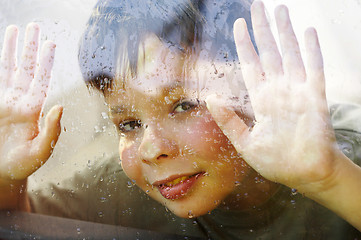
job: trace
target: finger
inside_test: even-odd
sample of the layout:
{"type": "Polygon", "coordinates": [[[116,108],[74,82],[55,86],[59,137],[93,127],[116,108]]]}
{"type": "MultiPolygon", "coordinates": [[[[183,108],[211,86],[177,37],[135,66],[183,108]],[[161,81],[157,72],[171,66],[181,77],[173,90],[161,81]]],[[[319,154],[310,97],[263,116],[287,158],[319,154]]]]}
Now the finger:
{"type": "Polygon", "coordinates": [[[40,111],[46,97],[48,87],[51,77],[51,72],[53,65],[56,45],[52,41],[48,41],[43,44],[40,56],[39,62],[39,66],[36,72],[34,79],[31,84],[29,90],[27,94],[28,101],[30,104],[29,106],[35,110],[40,111]]]}
{"type": "Polygon", "coordinates": [[[2,87],[2,88],[7,87],[11,84],[10,81],[12,77],[16,70],[17,63],[16,59],[17,55],[17,47],[18,29],[16,26],[12,25],[8,26],[5,33],[4,42],[1,54],[1,70],[0,83],[2,87]]]}
{"type": "Polygon", "coordinates": [[[247,138],[250,133],[249,128],[243,120],[236,114],[234,110],[230,108],[223,104],[221,99],[215,95],[211,95],[206,98],[207,107],[218,126],[231,142],[238,152],[242,154],[242,149],[244,149],[244,145],[247,138]]]}
{"type": "Polygon", "coordinates": [[[37,137],[33,139],[30,155],[34,157],[32,158],[37,160],[34,164],[35,169],[39,168],[50,156],[58,140],[59,136],[61,132],[61,125],[60,121],[62,116],[63,110],[63,106],[53,106],[45,118],[45,124],[44,129],[41,130],[37,137]]]}
{"type": "Polygon", "coordinates": [[[36,68],[38,48],[39,36],[40,29],[38,25],[34,23],[30,23],[27,27],[23,50],[22,55],[22,61],[19,67],[17,75],[14,84],[14,88],[22,89],[23,93],[27,91],[31,81],[34,77],[35,68],[36,68]]]}
{"type": "Polygon", "coordinates": [[[287,7],[282,5],[275,8],[275,14],[276,20],[279,36],[282,53],[283,68],[285,75],[289,80],[296,81],[300,82],[305,81],[306,77],[305,69],[303,63],[298,42],[293,29],[290,19],[287,7]]]}
{"type": "Polygon", "coordinates": [[[234,24],[234,35],[237,53],[241,66],[243,78],[251,99],[252,100],[253,93],[257,90],[259,83],[263,80],[264,76],[262,68],[260,63],[259,58],[255,50],[252,42],[248,33],[247,27],[246,23],[244,19],[237,19],[234,24]]]}
{"type": "Polygon", "coordinates": [[[252,22],[255,38],[259,52],[261,64],[264,71],[267,77],[271,76],[277,76],[283,74],[282,65],[282,60],[275,40],[270,28],[270,26],[266,16],[265,11],[264,4],[260,1],[255,1],[252,5],[251,9],[252,17],[252,22]]]}
{"type": "Polygon", "coordinates": [[[317,96],[319,96],[319,99],[323,99],[323,107],[328,109],[327,105],[325,89],[325,81],[324,70],[323,59],[319,42],[316,30],[313,28],[308,28],[305,33],[305,40],[306,56],[307,62],[306,60],[307,80],[312,91],[315,91],[317,96]]]}

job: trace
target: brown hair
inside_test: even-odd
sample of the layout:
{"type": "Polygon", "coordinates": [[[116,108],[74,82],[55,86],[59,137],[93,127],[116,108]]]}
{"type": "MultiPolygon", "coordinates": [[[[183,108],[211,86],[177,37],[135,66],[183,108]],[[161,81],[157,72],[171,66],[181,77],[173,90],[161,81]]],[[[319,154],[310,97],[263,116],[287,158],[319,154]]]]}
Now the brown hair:
{"type": "MultiPolygon", "coordinates": [[[[197,53],[204,50],[208,52],[209,57],[214,59],[221,55],[225,59],[216,59],[224,61],[237,61],[236,53],[233,36],[233,22],[240,17],[246,18],[247,22],[250,22],[250,0],[171,0],[101,0],[96,4],[80,42],[79,55],[79,64],[86,84],[104,93],[110,89],[117,70],[125,66],[131,73],[121,73],[135,76],[137,72],[138,53],[140,44],[149,33],[155,34],[162,41],[168,44],[177,46],[182,51],[197,53]],[[224,54],[219,54],[220,50],[224,54]]],[[[251,36],[253,36],[251,26],[249,26],[251,36]]]]}

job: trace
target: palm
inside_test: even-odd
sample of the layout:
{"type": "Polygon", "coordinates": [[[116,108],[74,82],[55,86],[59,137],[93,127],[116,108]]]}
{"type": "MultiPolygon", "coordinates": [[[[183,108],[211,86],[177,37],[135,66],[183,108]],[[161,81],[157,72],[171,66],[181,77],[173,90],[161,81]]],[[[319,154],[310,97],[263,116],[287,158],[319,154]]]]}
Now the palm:
{"type": "Polygon", "coordinates": [[[38,64],[37,59],[39,28],[36,24],[29,24],[27,30],[25,44],[20,65],[17,67],[16,54],[17,28],[13,26],[7,28],[4,44],[1,56],[0,74],[0,175],[0,179],[17,180],[25,179],[45,162],[51,154],[52,142],[55,143],[59,134],[60,128],[61,107],[54,107],[47,116],[45,128],[39,132],[38,123],[41,111],[46,95],[47,87],[49,83],[51,70],[53,62],[55,45],[50,42],[44,43],[38,64]]]}
{"type": "MultiPolygon", "coordinates": [[[[27,162],[33,162],[29,158],[32,142],[31,140],[37,135],[37,123],[36,119],[20,112],[12,109],[9,109],[1,103],[0,110],[3,113],[0,119],[1,122],[0,127],[0,156],[2,156],[1,161],[0,176],[7,178],[11,177],[18,178],[23,178],[29,174],[29,169],[23,169],[27,172],[22,172],[20,168],[27,162]]],[[[3,104],[4,100],[1,101],[3,104]]]]}
{"type": "Polygon", "coordinates": [[[234,26],[235,40],[243,77],[247,87],[255,118],[255,123],[251,130],[233,111],[217,106],[217,102],[210,98],[207,103],[211,112],[217,123],[249,165],[266,178],[292,187],[301,189],[308,184],[316,182],[322,182],[335,173],[334,155],[339,153],[330,120],[325,94],[324,78],[322,58],[315,30],[309,29],[306,33],[307,66],[303,64],[297,40],[293,32],[286,7],[282,6],[276,10],[276,19],[282,52],[282,58],[279,52],[264,12],[264,5],[256,0],[252,6],[252,24],[259,52],[259,56],[255,51],[243,19],[237,20],[234,26]]]}
{"type": "Polygon", "coordinates": [[[285,183],[292,186],[305,184],[308,182],[314,182],[322,180],[333,171],[326,166],[332,166],[325,159],[333,159],[326,154],[333,154],[333,149],[334,145],[328,143],[332,142],[335,143],[335,137],[329,120],[327,108],[323,107],[324,103],[321,99],[314,98],[310,85],[305,82],[296,83],[288,85],[283,77],[267,83],[261,86],[262,90],[255,94],[252,103],[256,118],[256,123],[253,128],[245,143],[240,150],[246,159],[250,159],[249,163],[260,173],[265,177],[273,181],[285,183]],[[275,101],[269,101],[270,95],[277,96],[275,101]]]}

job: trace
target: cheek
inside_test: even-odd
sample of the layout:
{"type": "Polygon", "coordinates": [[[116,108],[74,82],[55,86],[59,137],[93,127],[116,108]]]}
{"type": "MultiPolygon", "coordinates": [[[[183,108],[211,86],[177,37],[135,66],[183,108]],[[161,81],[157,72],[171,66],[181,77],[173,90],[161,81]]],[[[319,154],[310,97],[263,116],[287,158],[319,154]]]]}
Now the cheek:
{"type": "Polygon", "coordinates": [[[139,162],[137,160],[137,149],[136,144],[130,141],[124,140],[121,139],[119,143],[119,153],[121,160],[121,164],[124,171],[128,177],[134,180],[137,180],[141,175],[141,170],[139,162]]]}
{"type": "Polygon", "coordinates": [[[179,131],[179,136],[186,141],[187,145],[192,146],[192,148],[198,152],[213,154],[222,150],[233,151],[230,143],[218,126],[209,113],[205,111],[199,116],[189,118],[186,125],[187,127],[186,131],[179,131]]]}
{"type": "Polygon", "coordinates": [[[220,147],[226,145],[230,145],[230,143],[227,138],[223,133],[211,116],[208,112],[206,113],[205,113],[203,118],[199,119],[194,125],[194,126],[197,130],[198,135],[204,145],[211,147],[220,147]]]}

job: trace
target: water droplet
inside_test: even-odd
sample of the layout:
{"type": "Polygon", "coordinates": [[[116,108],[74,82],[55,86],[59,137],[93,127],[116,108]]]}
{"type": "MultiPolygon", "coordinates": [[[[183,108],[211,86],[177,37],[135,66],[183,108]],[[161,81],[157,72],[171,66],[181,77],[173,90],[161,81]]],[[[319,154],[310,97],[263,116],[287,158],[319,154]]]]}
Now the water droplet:
{"type": "Polygon", "coordinates": [[[195,217],[191,209],[190,211],[189,209],[188,214],[188,218],[194,218],[195,217]]]}
{"type": "Polygon", "coordinates": [[[166,96],[164,99],[167,104],[171,104],[172,102],[172,98],[171,100],[169,96],[166,96]]]}
{"type": "Polygon", "coordinates": [[[298,193],[297,190],[297,189],[292,188],[291,190],[291,194],[294,195],[296,195],[298,193]]]}
{"type": "Polygon", "coordinates": [[[127,187],[129,188],[133,187],[133,183],[131,181],[127,181],[127,187]]]}
{"type": "Polygon", "coordinates": [[[349,156],[352,151],[350,148],[351,147],[344,147],[343,149],[342,147],[342,151],[345,155],[349,156]]]}
{"type": "Polygon", "coordinates": [[[190,134],[194,133],[193,132],[193,129],[191,128],[187,128],[186,131],[190,134]]]}
{"type": "Polygon", "coordinates": [[[78,236],[81,232],[81,229],[79,228],[76,229],[77,231],[78,236]]]}
{"type": "Polygon", "coordinates": [[[108,119],[109,117],[107,113],[106,112],[102,112],[101,114],[103,118],[104,119],[108,119]]]}
{"type": "Polygon", "coordinates": [[[13,225],[14,229],[15,230],[17,230],[15,231],[19,230],[20,226],[19,228],[19,225],[15,224],[13,225]]]}
{"type": "Polygon", "coordinates": [[[103,212],[99,211],[101,212],[98,212],[98,216],[101,218],[104,216],[103,212]]]}
{"type": "Polygon", "coordinates": [[[332,19],[332,23],[335,24],[340,24],[341,22],[339,19],[335,18],[336,19],[332,19]]]}

